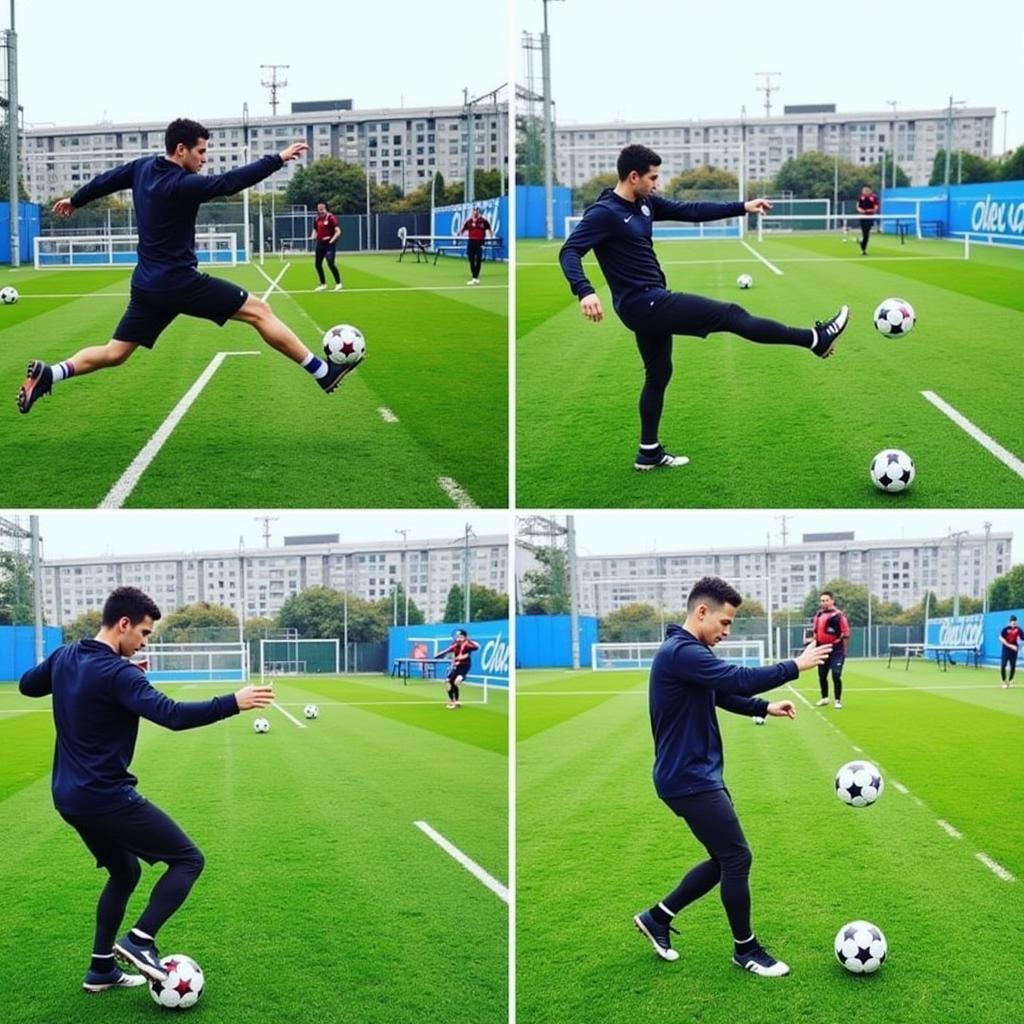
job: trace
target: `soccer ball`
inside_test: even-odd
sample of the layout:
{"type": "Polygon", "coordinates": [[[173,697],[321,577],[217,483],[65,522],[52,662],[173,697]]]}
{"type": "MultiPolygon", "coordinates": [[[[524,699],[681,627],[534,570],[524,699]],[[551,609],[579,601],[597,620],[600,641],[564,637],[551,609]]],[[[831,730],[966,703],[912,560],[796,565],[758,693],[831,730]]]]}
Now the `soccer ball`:
{"type": "Polygon", "coordinates": [[[0,302],[8,305],[16,303],[19,298],[19,293],[13,286],[7,286],[0,289],[0,302]]]}
{"type": "Polygon", "coordinates": [[[907,301],[899,298],[888,298],[878,305],[874,313],[874,324],[877,330],[884,336],[891,337],[908,334],[915,327],[916,317],[913,308],[907,301]]]}
{"type": "Polygon", "coordinates": [[[855,807],[870,806],[879,798],[884,789],[884,781],[878,769],[867,761],[854,761],[843,765],[838,771],[835,778],[835,789],[837,797],[847,805],[855,807]]]}
{"type": "Polygon", "coordinates": [[[752,287],[753,281],[752,276],[748,274],[741,274],[737,279],[737,286],[741,289],[748,289],[752,287]]]}
{"type": "Polygon", "coordinates": [[[149,981],[150,993],[154,1001],[163,1008],[178,1010],[190,1009],[200,1000],[204,987],[204,973],[196,962],[189,957],[182,954],[172,954],[161,959],[161,963],[169,973],[165,981],[149,981]]]}
{"type": "Polygon", "coordinates": [[[270,725],[269,721],[265,718],[260,717],[260,718],[255,719],[253,725],[255,732],[260,733],[266,733],[269,731],[270,725]]]}
{"type": "Polygon", "coordinates": [[[317,719],[319,712],[318,706],[314,704],[306,704],[304,711],[305,719],[317,719]]]}
{"type": "Polygon", "coordinates": [[[899,493],[909,488],[914,479],[916,472],[914,462],[910,455],[900,449],[886,449],[876,454],[871,463],[870,472],[872,481],[877,488],[889,493],[899,493]]]}
{"type": "Polygon", "coordinates": [[[757,716],[753,716],[752,720],[755,726],[761,726],[765,725],[766,719],[763,717],[757,716]]]}
{"type": "Polygon", "coordinates": [[[868,974],[876,972],[885,961],[887,954],[887,941],[881,930],[869,922],[858,920],[844,925],[836,935],[834,946],[837,959],[844,968],[854,974],[868,974]]]}
{"type": "Polygon", "coordinates": [[[325,333],[323,340],[324,353],[329,361],[338,365],[358,365],[365,357],[366,347],[365,340],[362,334],[356,327],[342,323],[331,328],[325,333]]]}

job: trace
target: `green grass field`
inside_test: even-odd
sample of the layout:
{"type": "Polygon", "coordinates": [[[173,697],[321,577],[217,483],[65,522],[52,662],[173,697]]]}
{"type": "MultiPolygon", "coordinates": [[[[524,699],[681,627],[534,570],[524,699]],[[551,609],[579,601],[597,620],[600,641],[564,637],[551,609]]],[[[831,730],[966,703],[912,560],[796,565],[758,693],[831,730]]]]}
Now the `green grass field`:
{"type": "Polygon", "coordinates": [[[931,390],[1010,453],[1024,460],[1021,378],[1016,369],[1024,326],[1024,252],[973,246],[967,262],[960,243],[873,237],[867,258],[837,238],[778,236],[750,245],[783,272],[778,277],[738,240],[656,242],[670,288],[737,302],[755,314],[803,327],[830,316],[845,302],[852,320],[833,357],[824,362],[799,349],[757,345],[726,334],[674,340],[674,376],[666,396],[660,439],[671,452],[690,456],[691,463],[678,471],[637,474],[631,467],[640,429],[636,408],[643,373],[633,336],[614,315],[607,287],[591,254],[584,264],[603,302],[606,320],[596,325],[584,320],[557,264],[558,243],[523,241],[517,251],[517,495],[519,507],[1018,507],[1024,503],[1024,480],[920,394],[931,390]],[[894,497],[875,490],[867,473],[873,454],[886,447],[903,448],[916,460],[917,478],[908,492],[894,497]],[[885,339],[871,326],[875,305],[891,295],[909,300],[918,315],[916,330],[904,339],[885,339]],[[734,283],[742,271],[754,276],[754,289],[742,293],[734,283]]]}
{"type": "MultiPolygon", "coordinates": [[[[0,499],[12,507],[97,507],[218,352],[258,352],[225,360],[123,502],[126,507],[447,507],[471,502],[484,508],[508,505],[508,359],[507,266],[488,262],[479,288],[467,288],[465,261],[441,260],[437,266],[398,261],[395,255],[344,254],[338,258],[346,291],[317,293],[311,256],[293,259],[267,301],[314,352],[320,352],[323,331],[340,321],[354,323],[366,334],[368,360],[328,397],[303,370],[270,349],[250,327],[231,321],[222,329],[206,321],[179,316],[150,352],[137,351],[126,365],[60,384],[25,417],[17,412],[14,399],[30,357],[58,361],[87,345],[107,342],[127,304],[129,272],[121,270],[2,271],[0,284],[14,283],[21,295],[18,305],[0,308],[0,375],[9,393],[0,413],[0,499]]],[[[214,270],[261,297],[271,282],[253,265],[214,270]]],[[[276,280],[286,263],[271,259],[262,270],[276,280]]]]}
{"type": "MultiPolygon", "coordinates": [[[[517,1019],[532,1024],[679,1022],[764,1024],[874,1021],[904,1024],[1006,1024],[1023,1000],[1019,930],[1024,911],[1023,797],[1018,783],[1024,690],[1001,690],[995,671],[959,668],[944,674],[931,665],[886,669],[883,663],[847,663],[842,710],[811,708],[784,688],[774,693],[797,703],[796,721],[775,718],[759,729],[747,718],[720,713],[728,783],[754,856],[751,880],[754,924],[760,939],[793,969],[786,979],[759,979],[732,966],[729,928],[716,889],[676,917],[678,962],[660,962],[632,924],[632,915],[661,899],[705,852],[653,792],[645,672],[520,672],[517,677],[517,1019]],[[890,956],[877,975],[851,976],[835,961],[832,942],[840,926],[856,918],[871,920],[887,935],[890,956]],[[872,808],[849,809],[833,796],[834,771],[859,755],[876,761],[885,775],[887,790],[872,808]],[[1004,882],[974,857],[981,851],[1018,879],[1004,882]],[[955,839],[937,824],[940,818],[962,834],[955,839]]],[[[806,673],[795,686],[805,699],[817,698],[817,679],[806,673]]]]}
{"type": "MultiPolygon", "coordinates": [[[[185,905],[158,936],[162,953],[183,952],[196,958],[207,974],[206,992],[192,1016],[213,1021],[444,1022],[503,1024],[507,1020],[508,914],[505,903],[413,824],[424,820],[502,884],[508,884],[507,692],[491,689],[487,705],[467,703],[458,713],[445,710],[441,685],[403,687],[384,677],[294,679],[276,685],[278,700],[305,728],[269,708],[270,733],[255,735],[252,712],[206,728],[176,734],[143,722],[134,766],[140,790],[176,818],[206,854],[207,866],[185,905]],[[310,701],[320,704],[320,718],[306,723],[301,708],[310,701]]],[[[145,989],[86,995],[80,988],[91,947],[95,903],[104,879],[75,833],[56,815],[49,796],[54,727],[45,702],[27,700],[10,683],[0,686],[0,900],[5,915],[0,946],[0,999],[7,1024],[154,1021],[162,1014],[145,989]]],[[[178,699],[198,699],[231,689],[228,683],[167,686],[178,699]]],[[[161,868],[146,868],[127,916],[136,916],[161,868]]],[[[479,702],[480,692],[467,686],[462,699],[479,702]]]]}

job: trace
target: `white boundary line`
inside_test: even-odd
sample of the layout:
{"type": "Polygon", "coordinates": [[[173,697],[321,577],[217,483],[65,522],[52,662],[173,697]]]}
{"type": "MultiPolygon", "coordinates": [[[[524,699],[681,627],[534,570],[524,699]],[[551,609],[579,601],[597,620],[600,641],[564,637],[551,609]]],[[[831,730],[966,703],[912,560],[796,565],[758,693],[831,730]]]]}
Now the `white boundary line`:
{"type": "Polygon", "coordinates": [[[783,276],[783,271],[776,266],[745,241],[741,239],[741,245],[746,249],[774,273],[779,276],[783,276]]]}
{"type": "Polygon", "coordinates": [[[274,702],[270,705],[281,713],[299,728],[306,729],[306,724],[296,718],[289,712],[284,709],[281,705],[276,702],[274,702]]]}
{"type": "Polygon", "coordinates": [[[813,708],[810,702],[790,684],[786,687],[809,708],[813,708]]]}
{"type": "Polygon", "coordinates": [[[203,372],[174,408],[108,493],[97,508],[119,509],[134,489],[143,474],[155,458],[174,430],[227,356],[260,355],[260,351],[223,351],[216,354],[203,372]]]}
{"type": "Polygon", "coordinates": [[[271,292],[276,289],[282,292],[282,294],[289,294],[279,287],[279,282],[290,267],[291,263],[286,263],[276,278],[272,280],[265,272],[262,268],[257,265],[256,268],[266,279],[270,283],[268,288],[261,298],[263,302],[266,301],[271,292]]]}
{"type": "Polygon", "coordinates": [[[414,825],[419,829],[507,904],[510,902],[510,893],[507,887],[503,885],[495,879],[479,865],[456,847],[424,821],[414,821],[414,825]]]}
{"type": "Polygon", "coordinates": [[[381,406],[377,410],[378,413],[385,422],[392,423],[400,422],[398,418],[389,408],[381,406]]]}
{"type": "Polygon", "coordinates": [[[982,852],[977,852],[975,855],[976,859],[990,869],[996,876],[1005,881],[1012,882],[1017,880],[1014,875],[982,852]]]}
{"type": "Polygon", "coordinates": [[[474,501],[466,491],[451,477],[442,476],[437,479],[437,483],[458,508],[474,508],[478,507],[474,501]]]}
{"type": "Polygon", "coordinates": [[[899,792],[904,795],[909,795],[909,790],[899,782],[895,780],[891,780],[891,783],[895,789],[899,792]]]}
{"type": "Polygon", "coordinates": [[[935,393],[931,391],[921,391],[922,395],[925,399],[959,426],[970,436],[1021,478],[1024,478],[1024,462],[1006,449],[970,421],[935,393]]]}
{"type": "Polygon", "coordinates": [[[958,839],[962,838],[962,834],[949,823],[942,819],[937,819],[937,824],[952,837],[958,839]]]}

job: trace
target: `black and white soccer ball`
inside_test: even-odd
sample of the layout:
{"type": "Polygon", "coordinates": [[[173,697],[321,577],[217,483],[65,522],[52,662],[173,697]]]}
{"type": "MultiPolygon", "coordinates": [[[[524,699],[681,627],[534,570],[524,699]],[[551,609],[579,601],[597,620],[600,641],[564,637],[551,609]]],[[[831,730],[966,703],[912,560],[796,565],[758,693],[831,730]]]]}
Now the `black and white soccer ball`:
{"type": "Polygon", "coordinates": [[[861,760],[844,764],[837,772],[835,778],[835,795],[848,806],[863,807],[872,805],[881,795],[884,789],[884,780],[878,768],[869,762],[861,760]]]}
{"type": "Polygon", "coordinates": [[[366,345],[364,337],[360,330],[352,325],[340,324],[331,328],[324,334],[323,343],[323,348],[325,355],[329,361],[337,365],[357,365],[365,358],[366,350],[366,345]]]}
{"type": "Polygon", "coordinates": [[[836,935],[834,946],[838,962],[847,970],[855,974],[870,974],[878,970],[887,958],[887,941],[881,930],[876,926],[866,921],[859,920],[850,922],[843,926],[836,935]]]}
{"type": "Polygon", "coordinates": [[[169,975],[162,981],[149,981],[149,990],[154,1001],[163,1008],[175,1010],[186,1010],[196,1005],[203,993],[205,982],[203,971],[193,959],[182,954],[174,954],[161,958],[161,963],[169,975]]]}
{"type": "Polygon", "coordinates": [[[267,733],[270,727],[270,723],[268,719],[261,717],[254,719],[253,725],[254,731],[259,734],[267,733]]]}
{"type": "Polygon", "coordinates": [[[875,454],[870,467],[870,474],[872,481],[877,488],[888,493],[898,493],[906,490],[912,483],[916,474],[914,461],[907,452],[897,449],[885,449],[875,454]]]}
{"type": "Polygon", "coordinates": [[[750,289],[753,284],[753,279],[751,275],[745,273],[738,276],[736,284],[742,290],[750,289]]]}
{"type": "Polygon", "coordinates": [[[317,719],[319,712],[318,705],[310,703],[306,705],[304,709],[304,715],[306,719],[317,719]]]}
{"type": "Polygon", "coordinates": [[[19,293],[13,286],[5,286],[0,291],[0,302],[6,305],[11,305],[16,303],[19,298],[19,293]]]}
{"type": "Polygon", "coordinates": [[[916,317],[913,307],[905,300],[896,297],[883,300],[876,309],[873,318],[875,327],[883,336],[894,337],[908,334],[915,327],[916,317]]]}

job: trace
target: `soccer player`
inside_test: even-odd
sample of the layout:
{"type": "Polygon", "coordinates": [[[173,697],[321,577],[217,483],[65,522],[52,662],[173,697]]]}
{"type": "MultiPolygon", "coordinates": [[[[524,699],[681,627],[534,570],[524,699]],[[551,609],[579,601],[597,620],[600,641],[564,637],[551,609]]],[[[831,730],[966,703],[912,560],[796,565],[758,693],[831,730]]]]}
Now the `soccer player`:
{"type": "Polygon", "coordinates": [[[493,237],[493,231],[488,220],[483,217],[479,208],[474,206],[471,216],[464,224],[460,230],[460,234],[467,234],[467,255],[471,270],[471,278],[466,284],[471,286],[479,285],[480,273],[483,258],[484,242],[487,237],[493,237]]]}
{"type": "Polygon", "coordinates": [[[151,686],[140,669],[126,660],[144,648],[161,611],[147,595],[134,587],[119,587],[109,595],[103,607],[101,628],[95,638],[64,645],[20,678],[20,693],[30,697],[51,696],[56,738],[51,797],[60,816],[77,831],[97,863],[109,876],[99,898],[92,958],[82,986],[91,994],[167,978],[154,940],[160,928],[183,903],[205,864],[201,851],[172,819],[136,790],[137,778],[129,772],[141,717],[175,731],[208,725],[243,711],[268,706],[273,700],[272,686],[251,686],[205,701],[175,702],[151,686]],[[167,870],[154,886],[148,904],[133,927],[117,941],[116,937],[129,900],[141,877],[140,860],[167,863],[167,870]],[[142,973],[125,974],[114,960],[115,953],[142,973]]]}
{"type": "Polygon", "coordinates": [[[818,673],[821,696],[814,706],[825,706],[829,703],[828,692],[828,675],[831,670],[836,709],[842,709],[842,672],[845,660],[846,643],[850,636],[850,627],[844,614],[835,605],[833,592],[823,591],[819,599],[819,610],[813,617],[813,639],[818,644],[831,644],[832,649],[827,659],[818,666],[818,673]]]}
{"type": "Polygon", "coordinates": [[[671,377],[673,335],[705,336],[715,332],[730,332],[757,343],[805,347],[821,358],[830,357],[848,321],[848,307],[844,305],[834,317],[811,328],[789,327],[772,320],[752,316],[736,304],[721,302],[697,295],[670,291],[652,246],[652,223],[657,220],[705,221],[738,217],[747,212],[766,212],[772,204],[762,197],[742,203],[675,202],[656,195],[661,157],[643,145],[629,145],[618,156],[618,185],[602,192],[563,245],[558,259],[585,318],[595,323],[603,319],[602,305],[582,267],[582,258],[592,248],[610,288],[615,311],[625,326],[633,331],[645,370],[645,380],[638,403],[641,423],[640,444],[633,466],[639,471],[684,466],[690,459],[669,454],[659,442],[658,433],[665,393],[671,377]]]}
{"type": "Polygon", "coordinates": [[[480,648],[477,643],[468,639],[467,631],[459,629],[456,634],[456,639],[449,647],[439,653],[437,657],[443,657],[449,653],[453,655],[452,666],[447,677],[447,692],[449,700],[445,707],[450,709],[461,707],[459,699],[460,694],[459,685],[468,675],[471,669],[471,653],[480,648]]]}
{"type": "Polygon", "coordinates": [[[275,314],[267,303],[230,282],[199,273],[195,248],[195,220],[201,203],[245,189],[269,176],[309,148],[305,142],[296,142],[281,151],[221,175],[199,174],[206,162],[209,131],[198,122],[181,118],[170,123],[165,134],[166,156],[146,156],[99,175],[68,198],[58,199],[52,210],[66,218],[91,201],[131,188],[139,228],[138,261],[132,275],[130,302],[111,340],[103,345],[91,346],[52,366],[40,360],[32,360],[16,400],[20,413],[28,413],[39,398],[50,394],[55,383],[124,363],[139,347],[152,348],[161,332],[180,314],[211,320],[222,327],[230,318],[252,325],[268,345],[305,368],[325,392],[332,393],[354,365],[338,366],[315,356],[275,314]]]}
{"type": "Polygon", "coordinates": [[[323,263],[325,259],[335,281],[334,291],[342,290],[343,286],[335,261],[336,253],[336,244],[342,233],[336,217],[328,211],[325,203],[321,202],[317,204],[317,214],[310,237],[316,239],[315,260],[315,268],[320,282],[315,291],[327,290],[323,268],[323,263]]]}
{"type": "Polygon", "coordinates": [[[1000,633],[1001,654],[1000,669],[1002,684],[1002,688],[1009,688],[1013,683],[1018,653],[1022,637],[1022,631],[1017,624],[1018,620],[1015,615],[1011,615],[1007,626],[1002,629],[1000,633]],[[1007,676],[1007,666],[1010,670],[1007,676]]]}
{"type": "Polygon", "coordinates": [[[796,658],[760,668],[743,668],[716,657],[710,649],[728,636],[742,597],[732,586],[718,577],[703,577],[690,590],[684,626],[671,625],[653,661],[649,681],[649,711],[655,749],[653,776],[656,792],[673,813],[684,820],[709,857],[692,868],[669,894],[632,920],[660,958],[672,962],[680,955],[671,947],[672,918],[718,885],[734,942],[733,963],[760,976],[777,977],[789,973],[789,966],[768,954],[752,930],[749,879],[751,854],[723,779],[723,751],[715,707],[748,717],[796,717],[792,700],[769,702],[754,695],[794,681],[801,672],[823,663],[831,647],[811,644],[796,658]]]}
{"type": "Polygon", "coordinates": [[[860,221],[861,237],[859,243],[862,255],[866,255],[870,233],[880,208],[878,198],[869,185],[864,185],[857,200],[857,211],[863,215],[860,221]]]}

